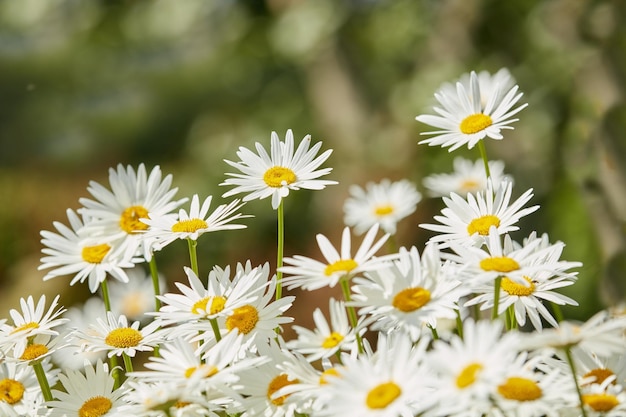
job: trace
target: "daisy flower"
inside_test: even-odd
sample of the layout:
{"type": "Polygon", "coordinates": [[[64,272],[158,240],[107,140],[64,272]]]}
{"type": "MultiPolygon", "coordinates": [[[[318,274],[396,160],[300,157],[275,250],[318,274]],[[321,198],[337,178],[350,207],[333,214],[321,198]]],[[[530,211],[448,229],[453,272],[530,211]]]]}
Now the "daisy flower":
{"type": "MultiPolygon", "coordinates": [[[[481,71],[476,74],[478,81],[480,93],[480,100],[482,108],[484,108],[488,100],[493,94],[497,94],[496,99],[497,103],[505,96],[506,92],[515,86],[515,81],[508,69],[502,68],[494,74],[492,74],[485,70],[481,71]]],[[[439,93],[453,95],[456,93],[456,83],[445,82],[439,89],[439,93]]],[[[461,83],[468,91],[470,89],[471,81],[471,73],[464,73],[459,78],[457,82],[461,83]]]]}
{"type": "Polygon", "coordinates": [[[539,205],[523,208],[533,196],[532,189],[527,190],[518,199],[511,203],[512,185],[509,181],[501,182],[499,187],[495,189],[493,183],[489,183],[486,191],[475,194],[468,193],[466,198],[454,193],[450,194],[450,197],[442,197],[446,207],[441,211],[442,215],[433,217],[441,224],[422,224],[418,226],[438,233],[429,240],[433,242],[440,242],[443,247],[448,247],[451,242],[467,245],[478,246],[482,245],[491,227],[495,226],[498,233],[502,234],[520,229],[515,224],[523,217],[537,210],[539,205]]]}
{"type": "MultiPolygon", "coordinates": [[[[423,179],[423,184],[427,189],[430,195],[434,197],[444,197],[454,193],[462,196],[470,193],[474,194],[486,190],[488,186],[488,180],[485,171],[484,162],[480,159],[473,162],[470,160],[460,157],[456,157],[453,162],[453,173],[433,174],[428,176],[423,179]]],[[[499,188],[501,182],[505,181],[512,182],[512,178],[504,173],[504,163],[501,161],[489,161],[490,179],[495,188],[499,188]]]]}
{"type": "MultiPolygon", "coordinates": [[[[28,413],[34,404],[40,403],[43,399],[40,386],[32,367],[28,366],[23,366],[15,362],[8,361],[0,364],[0,415],[14,417],[32,415],[28,413]]],[[[44,371],[50,379],[54,382],[56,381],[56,373],[52,371],[52,365],[47,361],[44,371]]]]}
{"type": "Polygon", "coordinates": [[[42,263],[38,268],[39,270],[53,268],[43,277],[44,281],[60,276],[73,275],[70,285],[88,280],[89,288],[92,293],[96,292],[101,282],[109,276],[123,282],[128,282],[128,276],[124,269],[134,267],[133,259],[129,258],[125,252],[123,247],[109,237],[105,238],[97,238],[86,235],[84,222],[89,223],[92,219],[84,217],[79,217],[73,210],[67,209],[67,215],[71,228],[59,222],[52,223],[59,233],[41,231],[43,248],[41,253],[48,255],[41,258],[42,263]]]}
{"type": "Polygon", "coordinates": [[[140,322],[136,321],[129,325],[127,319],[124,315],[116,316],[111,312],[107,312],[107,321],[97,317],[96,323],[91,325],[87,331],[80,331],[76,334],[84,341],[83,348],[88,351],[98,352],[103,351],[107,352],[108,357],[119,356],[125,354],[130,357],[134,357],[137,351],[152,351],[161,341],[161,337],[158,331],[159,324],[155,322],[151,323],[140,329],[140,322]]]}
{"type": "Polygon", "coordinates": [[[340,252],[338,252],[324,235],[320,234],[316,236],[318,244],[326,262],[322,262],[300,255],[284,258],[285,266],[279,269],[284,273],[292,275],[282,281],[289,289],[300,287],[306,290],[315,290],[326,286],[333,287],[342,279],[355,276],[369,270],[373,270],[383,267],[387,257],[375,258],[374,254],[379,250],[388,238],[388,233],[374,243],[374,240],[379,228],[378,224],[374,224],[368,231],[355,255],[352,257],[350,229],[346,227],[343,231],[340,252]]]}
{"type": "Polygon", "coordinates": [[[148,417],[168,417],[173,415],[177,410],[177,405],[188,404],[201,404],[205,403],[203,396],[199,394],[197,390],[179,386],[174,382],[167,381],[149,382],[129,380],[126,384],[128,389],[123,398],[125,404],[120,407],[120,416],[148,417]]]}
{"type": "Polygon", "coordinates": [[[317,169],[330,157],[332,150],[328,150],[317,156],[322,144],[318,142],[309,149],[311,142],[311,135],[306,135],[294,153],[294,139],[292,131],[288,129],[284,143],[280,140],[277,133],[272,131],[271,138],[271,149],[269,155],[260,143],[255,144],[258,155],[244,147],[240,147],[237,155],[241,162],[224,161],[242,173],[227,173],[231,178],[226,179],[221,185],[236,186],[232,189],[224,193],[223,197],[227,197],[242,193],[248,194],[242,200],[247,201],[272,197],[272,208],[276,210],[284,198],[293,190],[306,189],[319,190],[338,182],[334,181],[317,179],[330,173],[332,168],[317,169]]]}
{"type": "Polygon", "coordinates": [[[82,198],[78,200],[83,206],[79,212],[96,220],[89,225],[104,235],[123,239],[122,247],[133,252],[143,246],[142,254],[147,262],[151,259],[153,241],[144,233],[149,227],[141,221],[150,217],[160,217],[167,216],[187,199],[173,200],[178,188],[171,188],[172,176],[168,175],[162,179],[162,174],[159,166],[155,166],[148,175],[144,164],[140,164],[136,171],[132,166],[125,167],[120,163],[116,169],[109,168],[109,183],[111,190],[94,181],[90,181],[88,189],[94,199],[82,198]]]}
{"type": "Polygon", "coordinates": [[[518,120],[512,117],[528,105],[526,104],[516,106],[523,94],[518,92],[518,85],[511,88],[502,97],[501,92],[504,88],[498,83],[490,93],[488,97],[483,97],[477,73],[471,72],[468,87],[460,82],[456,82],[456,89],[443,89],[434,94],[441,107],[433,107],[434,112],[438,115],[421,115],[415,118],[420,122],[441,129],[422,133],[424,135],[434,135],[433,137],[420,141],[419,143],[434,146],[450,147],[449,152],[453,151],[467,144],[471,150],[478,142],[486,137],[498,140],[503,138],[501,131],[505,129],[514,129],[509,125],[518,120]]]}
{"type": "Polygon", "coordinates": [[[208,196],[200,206],[199,196],[195,194],[192,198],[189,212],[183,209],[179,210],[178,216],[165,215],[161,216],[149,215],[148,219],[141,220],[150,228],[146,234],[155,240],[154,248],[160,250],[177,239],[190,239],[196,241],[204,233],[226,230],[244,229],[245,225],[230,223],[242,218],[251,217],[237,212],[243,205],[239,200],[235,200],[228,204],[219,205],[209,216],[209,211],[213,196],[208,196]]]}
{"type": "MultiPolygon", "coordinates": [[[[138,320],[142,322],[149,320],[147,313],[154,311],[155,305],[154,283],[151,274],[146,272],[141,268],[133,268],[127,272],[130,282],[124,283],[117,281],[112,281],[109,287],[109,292],[111,304],[111,308],[114,313],[123,315],[132,321],[138,320]]],[[[163,288],[165,280],[159,277],[159,288],[163,288]]]]}
{"type": "Polygon", "coordinates": [[[620,385],[614,385],[614,378],[608,378],[599,384],[595,383],[582,387],[582,402],[587,412],[587,417],[621,417],[626,415],[626,390],[620,385]]]}
{"type": "Polygon", "coordinates": [[[85,366],[84,374],[78,371],[68,370],[58,376],[65,391],[53,390],[53,394],[56,400],[46,403],[51,409],[49,417],[64,417],[68,415],[89,416],[121,416],[119,407],[124,404],[122,397],[126,391],[122,388],[114,389],[114,379],[110,374],[106,365],[99,361],[93,366],[85,366]]]}
{"type": "Polygon", "coordinates": [[[390,234],[395,234],[399,221],[415,212],[417,203],[421,200],[421,195],[412,183],[406,180],[392,182],[386,178],[379,183],[368,182],[365,189],[353,184],[349,189],[350,196],[344,204],[344,223],[348,226],[353,227],[356,234],[363,234],[375,224],[379,223],[381,229],[390,234]]]}
{"type": "Polygon", "coordinates": [[[330,325],[318,307],[313,313],[313,319],[316,327],[313,331],[297,325],[292,326],[293,330],[297,333],[298,339],[287,342],[287,347],[304,355],[306,355],[308,360],[312,362],[319,359],[331,357],[339,351],[349,351],[354,349],[356,340],[355,330],[350,327],[345,306],[343,302],[330,298],[329,303],[330,325]]]}
{"type": "Polygon", "coordinates": [[[366,273],[364,278],[354,278],[352,305],[360,307],[359,315],[370,315],[376,330],[389,331],[401,328],[410,335],[411,340],[415,341],[420,337],[422,328],[427,325],[433,329],[437,327],[437,319],[456,319],[458,307],[457,301],[467,294],[468,290],[460,286],[461,282],[450,277],[456,275],[456,269],[451,269],[451,265],[443,265],[436,244],[428,244],[421,257],[414,246],[409,250],[401,248],[398,259],[391,262],[385,268],[366,273]]]}

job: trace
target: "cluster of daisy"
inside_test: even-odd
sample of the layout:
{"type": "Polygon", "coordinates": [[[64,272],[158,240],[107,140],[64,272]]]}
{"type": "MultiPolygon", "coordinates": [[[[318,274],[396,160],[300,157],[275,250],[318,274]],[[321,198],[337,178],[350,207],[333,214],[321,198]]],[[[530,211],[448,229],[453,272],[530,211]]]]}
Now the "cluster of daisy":
{"type": "Polygon", "coordinates": [[[487,160],[484,139],[501,139],[525,105],[508,70],[493,74],[472,72],[436,92],[435,115],[420,115],[417,120],[436,127],[422,143],[454,148],[478,146],[481,156],[477,161],[455,158],[453,174],[433,174],[422,182],[431,197],[442,197],[445,207],[432,224],[421,224],[432,236],[421,252],[414,246],[397,248],[396,233],[400,222],[415,212],[423,196],[412,182],[387,180],[351,187],[344,205],[345,226],[338,246],[321,233],[316,236],[321,256],[316,258],[295,254],[284,257],[284,202],[291,192],[303,189],[320,190],[337,182],[323,179],[332,169],[321,167],[332,154],[306,136],[297,147],[290,130],[283,141],[272,132],[269,152],[257,142],[256,153],[242,146],[237,153],[239,162],[225,161],[236,171],[219,185],[232,186],[221,198],[245,195],[211,209],[212,196],[176,199],[171,175],[163,177],[159,168],[120,166],[110,171],[108,188],[92,181],[78,211],[67,210],[68,225],[55,221],[55,232],[42,231],[44,280],[62,276],[71,276],[70,285],[86,281],[93,296],[81,306],[61,307],[58,298],[22,299],[19,309],[10,310],[10,319],[0,319],[0,416],[102,417],[141,416],[238,416],[242,417],[349,416],[383,417],[492,416],[626,416],[626,314],[616,309],[601,311],[584,323],[563,320],[559,307],[578,303],[557,290],[575,284],[580,263],[561,260],[564,245],[534,231],[518,241],[510,234],[519,230],[519,220],[539,209],[530,205],[532,189],[514,197],[513,182],[502,162],[487,160]],[[277,216],[278,234],[276,268],[244,261],[231,267],[212,265],[207,277],[199,275],[197,244],[204,233],[246,228],[240,221],[252,216],[240,212],[248,200],[269,198],[277,216]],[[339,286],[344,299],[331,299],[313,312],[314,329],[292,324],[294,337],[287,341],[283,329],[294,320],[286,314],[297,298],[283,295],[283,288],[307,291],[339,286]],[[175,291],[166,291],[156,263],[157,253],[180,239],[187,242],[190,261],[183,268],[187,281],[174,283],[175,291]],[[353,250],[353,235],[364,235],[357,249],[353,250]]]}

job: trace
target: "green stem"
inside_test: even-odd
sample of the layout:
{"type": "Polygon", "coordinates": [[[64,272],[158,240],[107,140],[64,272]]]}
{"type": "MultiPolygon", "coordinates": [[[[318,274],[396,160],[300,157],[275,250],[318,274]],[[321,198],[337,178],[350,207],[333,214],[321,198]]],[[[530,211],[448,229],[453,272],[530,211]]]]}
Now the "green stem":
{"type": "Polygon", "coordinates": [[[47,377],[46,376],[45,371],[40,361],[38,361],[31,363],[40,386],[43,396],[46,401],[51,401],[54,399],[51,392],[47,377]]]}
{"type": "Polygon", "coordinates": [[[439,338],[438,333],[435,327],[428,325],[428,326],[431,330],[433,338],[433,340],[438,340],[439,338]]]}
{"type": "Polygon", "coordinates": [[[131,357],[129,356],[125,353],[122,354],[126,371],[126,373],[131,372],[133,372],[133,366],[131,357]]]}
{"type": "Polygon", "coordinates": [[[197,241],[189,238],[187,239],[188,243],[189,252],[191,267],[193,271],[199,279],[198,263],[197,256],[197,241]]]}
{"type": "Polygon", "coordinates": [[[398,249],[395,235],[390,235],[387,241],[388,252],[391,254],[398,252],[398,249]]]}
{"type": "Polygon", "coordinates": [[[111,312],[112,311],[111,306],[109,293],[108,286],[106,279],[101,282],[100,286],[102,293],[102,297],[104,302],[105,308],[107,312],[111,312]]]}
{"type": "Polygon", "coordinates": [[[219,342],[221,339],[221,334],[220,330],[219,325],[216,318],[211,318],[213,319],[209,319],[213,332],[217,342],[219,342]]]}
{"type": "Polygon", "coordinates": [[[499,303],[500,295],[500,291],[502,276],[500,276],[495,279],[494,288],[494,304],[491,317],[492,321],[496,320],[498,316],[499,303]]]}
{"type": "Polygon", "coordinates": [[[158,312],[161,307],[161,303],[157,296],[161,295],[158,271],[154,254],[153,255],[149,263],[150,272],[153,284],[155,305],[155,311],[158,312]]]}
{"type": "Polygon", "coordinates": [[[456,323],[458,335],[462,340],[463,338],[463,322],[461,316],[460,310],[456,310],[456,323]]]}
{"type": "Polygon", "coordinates": [[[491,177],[490,172],[487,155],[486,150],[484,143],[484,140],[479,140],[478,145],[478,146],[482,160],[483,160],[486,176],[489,179],[491,177]]]}
{"type": "Polygon", "coordinates": [[[572,356],[571,351],[569,346],[564,348],[564,349],[568,364],[571,370],[580,404],[581,413],[582,417],[588,417],[585,409],[582,395],[578,381],[576,373],[575,365],[572,356]]]}
{"type": "Polygon", "coordinates": [[[282,277],[283,275],[280,269],[283,265],[284,241],[284,210],[283,201],[282,199],[277,209],[277,221],[278,225],[277,230],[278,238],[277,247],[276,277],[276,293],[275,297],[278,301],[282,296],[282,277]]]}
{"type": "Polygon", "coordinates": [[[564,318],[560,305],[557,304],[553,302],[551,304],[554,314],[555,318],[557,322],[561,322],[565,319],[564,318]]]}
{"type": "Polygon", "coordinates": [[[518,328],[518,325],[515,314],[514,305],[512,305],[507,308],[506,312],[507,318],[506,322],[507,326],[507,330],[514,330],[518,328]]]}
{"type": "MultiPolygon", "coordinates": [[[[359,353],[363,353],[364,351],[363,341],[359,332],[357,328],[358,320],[356,311],[353,306],[346,306],[346,308],[351,325],[355,330],[359,353]]],[[[351,301],[351,293],[349,285],[350,278],[349,275],[346,275],[340,279],[341,288],[343,293],[345,302],[348,303],[351,301]]]]}

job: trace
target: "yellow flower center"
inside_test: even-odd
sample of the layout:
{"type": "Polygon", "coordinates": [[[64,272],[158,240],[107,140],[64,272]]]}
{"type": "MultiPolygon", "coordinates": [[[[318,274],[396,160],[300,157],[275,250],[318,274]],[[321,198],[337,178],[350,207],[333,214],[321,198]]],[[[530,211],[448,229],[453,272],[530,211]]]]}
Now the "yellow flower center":
{"type": "Polygon", "coordinates": [[[140,332],[132,328],[124,327],[126,328],[118,328],[113,330],[107,335],[105,339],[105,343],[110,346],[117,348],[124,348],[135,347],[142,341],[143,337],[140,332]]]}
{"type": "Polygon", "coordinates": [[[392,304],[395,308],[403,312],[411,312],[419,309],[428,303],[431,298],[431,294],[429,290],[419,287],[415,287],[413,288],[406,288],[395,295],[392,304]]]}
{"type": "Polygon", "coordinates": [[[297,379],[291,380],[288,379],[288,375],[283,373],[277,376],[270,381],[267,391],[267,396],[275,406],[276,405],[279,406],[283,404],[289,395],[288,394],[272,399],[273,394],[282,388],[289,385],[298,383],[299,381],[297,379]]]}
{"type": "Polygon", "coordinates": [[[112,408],[112,404],[111,400],[105,397],[101,396],[96,396],[86,400],[78,411],[78,417],[99,417],[104,415],[112,408]]]}
{"type": "Polygon", "coordinates": [[[366,399],[366,405],[371,409],[381,409],[385,408],[400,396],[402,392],[399,386],[393,382],[386,382],[378,385],[368,392],[366,399]]]}
{"type": "Polygon", "coordinates": [[[337,368],[329,368],[321,373],[319,380],[319,385],[324,385],[328,383],[327,377],[330,376],[337,377],[341,376],[340,375],[337,369],[337,368]]]}
{"type": "Polygon", "coordinates": [[[515,377],[509,377],[502,385],[498,386],[498,392],[505,398],[510,400],[525,401],[532,401],[542,397],[542,389],[533,381],[527,378],[515,377]]]}
{"type": "Polygon", "coordinates": [[[520,268],[518,262],[511,258],[507,257],[493,257],[483,259],[480,263],[480,267],[485,271],[493,271],[505,273],[517,270],[520,268]]]}
{"type": "Polygon", "coordinates": [[[472,134],[477,133],[492,125],[493,123],[492,118],[488,115],[481,113],[477,113],[468,116],[461,122],[460,127],[461,132],[465,134],[472,134]]]}
{"type": "Polygon", "coordinates": [[[323,348],[328,349],[332,348],[336,346],[343,340],[344,336],[336,332],[333,332],[323,341],[322,346],[323,348]]]}
{"type": "Polygon", "coordinates": [[[205,313],[205,312],[211,315],[217,314],[223,310],[227,299],[222,296],[209,296],[197,301],[192,307],[191,312],[199,315],[205,313]],[[208,304],[210,300],[210,305],[208,304]]]}
{"type": "Polygon", "coordinates": [[[528,277],[524,276],[524,280],[528,282],[528,286],[518,283],[512,280],[507,277],[504,277],[501,282],[501,289],[508,293],[509,295],[522,296],[528,296],[534,293],[535,287],[534,283],[528,277]]]}
{"type": "Polygon", "coordinates": [[[277,188],[294,183],[297,179],[296,175],[291,169],[284,167],[279,166],[275,166],[265,171],[263,178],[264,182],[270,187],[277,188]]]}
{"type": "Polygon", "coordinates": [[[35,322],[28,322],[30,323],[23,324],[23,325],[16,328],[9,333],[12,334],[22,331],[26,331],[30,329],[34,329],[39,328],[39,324],[35,322]]]}
{"type": "Polygon", "coordinates": [[[582,396],[583,403],[587,405],[595,411],[600,412],[606,412],[612,410],[615,406],[619,405],[619,401],[614,395],[606,394],[586,394],[582,396]]]}
{"type": "MultiPolygon", "coordinates": [[[[583,378],[595,377],[595,381],[589,382],[589,384],[593,383],[600,384],[605,380],[610,377],[614,375],[614,372],[609,369],[605,368],[596,368],[586,373],[583,378]]],[[[615,385],[617,380],[612,380],[611,384],[615,385]]]]}
{"type": "Polygon", "coordinates": [[[111,246],[107,244],[99,244],[101,245],[87,246],[83,247],[82,250],[81,255],[84,261],[95,264],[101,263],[104,258],[111,248],[111,246]]]}
{"type": "Polygon", "coordinates": [[[198,367],[192,367],[188,368],[185,372],[185,378],[189,378],[198,370],[202,371],[201,372],[203,377],[206,378],[210,377],[214,375],[218,372],[218,370],[215,366],[209,365],[201,365],[198,367]]]}
{"type": "Polygon", "coordinates": [[[194,403],[183,401],[182,401],[178,400],[174,405],[174,407],[180,409],[188,406],[194,403]]]}
{"type": "Polygon", "coordinates": [[[469,223],[467,227],[467,231],[470,236],[477,233],[483,236],[489,235],[489,231],[491,226],[499,227],[500,223],[500,219],[494,215],[485,215],[478,218],[474,219],[469,223]]]}
{"type": "Polygon", "coordinates": [[[141,206],[137,205],[126,208],[122,213],[119,222],[120,228],[126,232],[130,234],[140,231],[148,229],[148,225],[140,221],[140,219],[148,219],[148,210],[141,206]]]}
{"type": "Polygon", "coordinates": [[[470,179],[466,179],[460,184],[459,188],[462,190],[466,192],[473,192],[479,189],[480,185],[478,181],[470,179]]]}
{"type": "Polygon", "coordinates": [[[385,216],[390,214],[394,212],[394,210],[393,206],[389,205],[380,205],[382,206],[377,206],[374,211],[374,212],[376,216],[385,216]]]}
{"type": "Polygon", "coordinates": [[[39,344],[31,344],[26,347],[20,359],[26,361],[30,361],[38,358],[46,354],[49,350],[45,345],[39,344]]]}
{"type": "Polygon", "coordinates": [[[208,224],[205,220],[195,218],[195,219],[180,220],[171,227],[171,231],[175,233],[193,233],[199,230],[208,228],[208,224]]]}
{"type": "Polygon", "coordinates": [[[254,329],[259,319],[258,310],[253,306],[248,304],[235,309],[232,314],[226,320],[226,328],[230,331],[236,328],[243,334],[247,334],[254,329]]]}
{"type": "Polygon", "coordinates": [[[358,263],[352,259],[341,259],[325,267],[324,273],[326,276],[330,276],[334,273],[339,272],[343,272],[348,273],[354,269],[358,267],[358,263]]]}
{"type": "Polygon", "coordinates": [[[482,364],[476,363],[472,363],[463,369],[457,377],[456,382],[457,387],[462,389],[467,387],[473,384],[476,380],[480,372],[483,368],[482,364]]]}
{"type": "Polygon", "coordinates": [[[11,379],[4,379],[0,380],[0,400],[12,405],[20,401],[23,397],[25,390],[24,385],[18,381],[11,379]]]}

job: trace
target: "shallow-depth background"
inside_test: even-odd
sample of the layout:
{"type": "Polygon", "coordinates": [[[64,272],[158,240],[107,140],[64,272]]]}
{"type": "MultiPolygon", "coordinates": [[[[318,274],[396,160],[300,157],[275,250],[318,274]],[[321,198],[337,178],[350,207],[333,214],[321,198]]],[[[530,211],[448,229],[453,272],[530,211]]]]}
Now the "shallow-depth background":
{"type": "MultiPolygon", "coordinates": [[[[416,115],[430,111],[437,86],[471,70],[510,68],[529,104],[503,142],[487,141],[489,158],[503,160],[516,182],[516,195],[533,186],[540,210],[525,219],[520,238],[535,230],[567,244],[563,259],[583,262],[578,283],[566,291],[583,305],[566,311],[569,317],[584,318],[602,307],[624,299],[626,282],[626,108],[623,101],[626,78],[626,11],[622,0],[240,0],[0,0],[0,318],[24,296],[63,293],[61,303],[68,305],[89,295],[84,284],[70,289],[65,278],[41,282],[39,230],[53,230],[52,221],[66,222],[66,208],[77,209],[90,179],[108,185],[107,169],[118,164],[160,165],[165,173],[172,173],[181,197],[193,194],[220,196],[226,189],[217,186],[231,170],[222,159],[236,160],[236,148],[260,142],[268,147],[271,130],[282,136],[291,127],[298,141],[307,134],[335,151],[326,165],[335,168],[330,178],[341,183],[320,192],[299,192],[289,197],[286,207],[286,255],[301,254],[319,257],[314,235],[322,232],[337,243],[342,227],[342,206],[349,184],[407,177],[421,188],[424,175],[451,170],[454,155],[478,158],[477,150],[456,152],[416,145],[425,127],[414,120],[416,115]]],[[[266,200],[248,204],[243,211],[256,215],[246,230],[212,234],[200,240],[200,269],[204,276],[212,266],[248,260],[275,263],[275,214],[266,200]]],[[[422,246],[430,235],[416,224],[429,221],[442,208],[439,200],[423,199],[415,215],[401,223],[400,244],[422,246]]],[[[181,241],[163,252],[161,263],[168,280],[184,280],[181,265],[186,262],[186,245],[181,241]]],[[[306,293],[296,305],[310,311],[323,297],[306,293]]]]}

